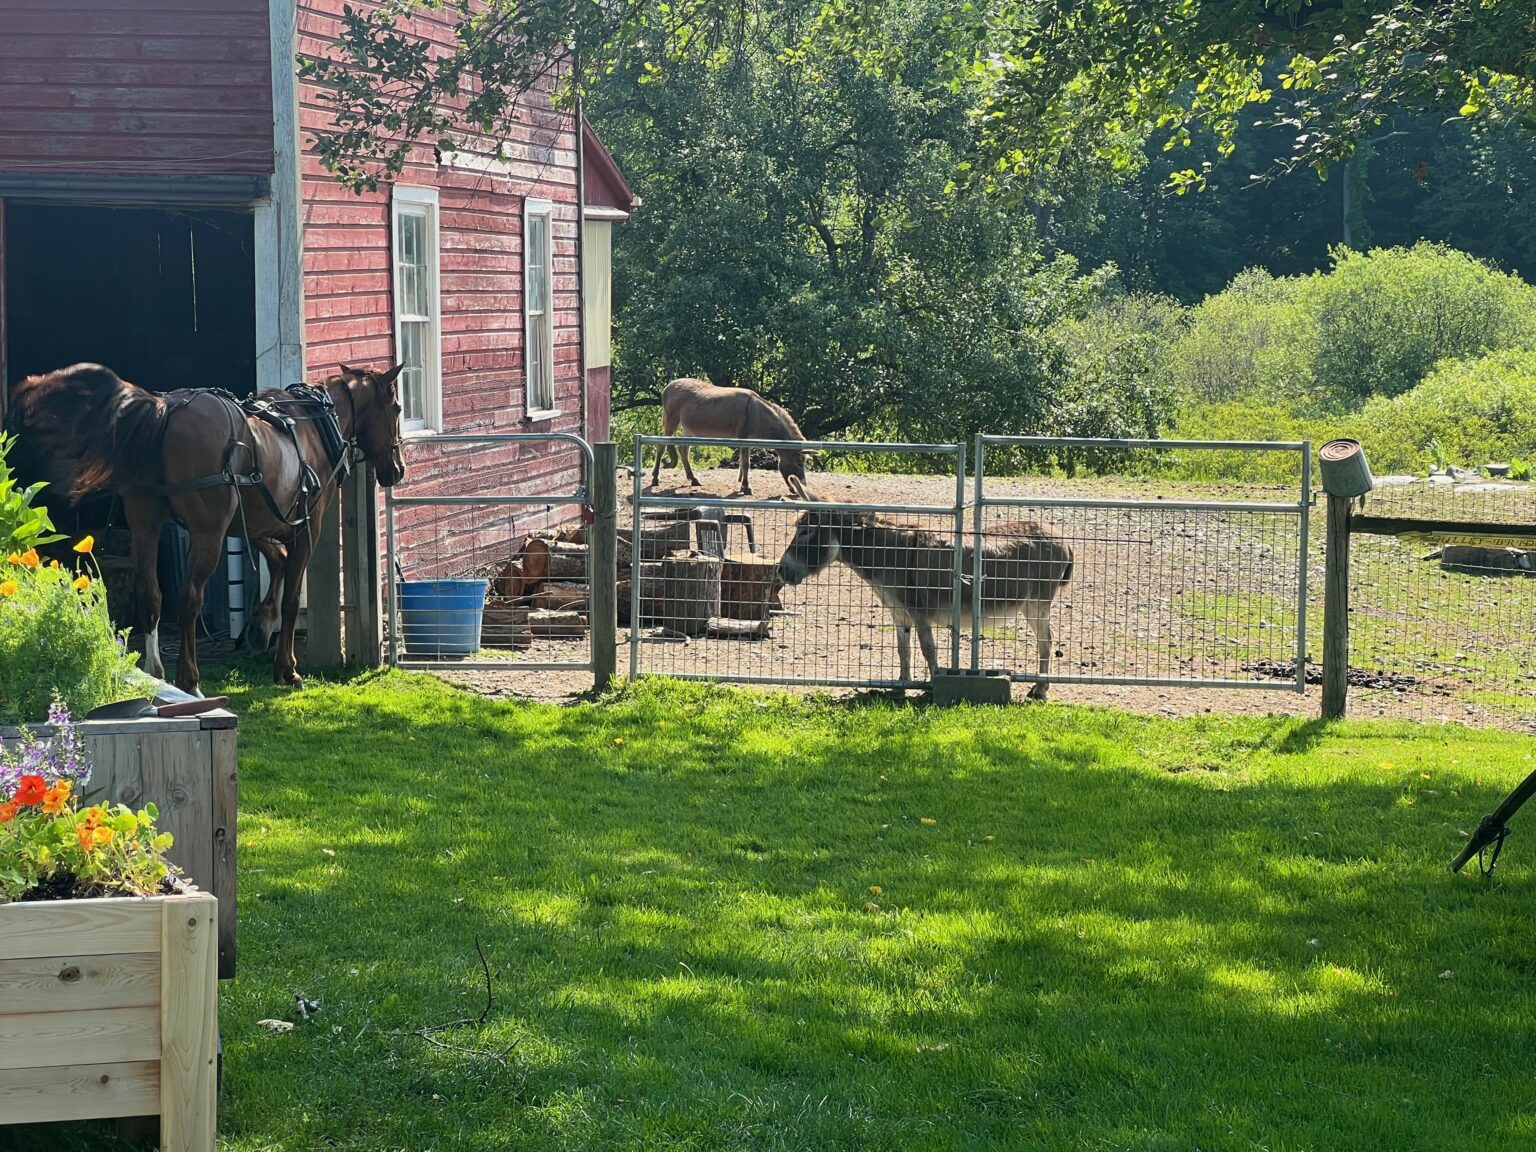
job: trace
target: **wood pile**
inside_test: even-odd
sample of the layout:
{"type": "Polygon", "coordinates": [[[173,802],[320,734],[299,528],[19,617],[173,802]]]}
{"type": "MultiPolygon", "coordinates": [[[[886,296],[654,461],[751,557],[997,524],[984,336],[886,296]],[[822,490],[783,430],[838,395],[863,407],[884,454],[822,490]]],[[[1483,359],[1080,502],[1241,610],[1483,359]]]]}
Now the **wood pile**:
{"type": "MultiPolygon", "coordinates": [[[[758,555],[729,555],[722,559],[690,548],[692,525],[686,521],[647,523],[641,558],[636,562],[632,530],[620,529],[616,543],[618,623],[625,627],[631,622],[633,580],[640,580],[640,624],[687,637],[767,639],[771,612],[781,608],[776,562],[758,555]]],[[[527,535],[512,556],[495,570],[482,626],[482,646],[489,648],[527,648],[537,639],[577,639],[590,630],[588,529],[585,525],[527,535]]]]}

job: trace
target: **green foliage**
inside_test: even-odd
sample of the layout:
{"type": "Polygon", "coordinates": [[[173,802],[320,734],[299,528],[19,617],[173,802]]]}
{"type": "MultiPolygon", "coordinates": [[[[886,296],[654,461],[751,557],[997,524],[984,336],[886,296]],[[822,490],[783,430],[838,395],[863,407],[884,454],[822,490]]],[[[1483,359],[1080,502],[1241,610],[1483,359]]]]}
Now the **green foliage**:
{"type": "Polygon", "coordinates": [[[10,433],[0,432],[0,555],[12,552],[22,552],[62,539],[54,530],[47,508],[35,501],[46,484],[39,482],[24,488],[19,487],[8,460],[16,439],[10,433]]]}
{"type": "Polygon", "coordinates": [[[1185,331],[1169,350],[1170,372],[1181,395],[1195,402],[1223,404],[1235,396],[1255,397],[1275,405],[1297,408],[1299,399],[1312,397],[1315,391],[1314,368],[1320,337],[1317,320],[1308,310],[1297,281],[1276,279],[1260,268],[1241,273],[1228,288],[1191,309],[1185,331]]]}
{"type": "Polygon", "coordinates": [[[1337,250],[1334,270],[1309,282],[1306,302],[1316,318],[1318,338],[1315,380],[1321,393],[1345,403],[1357,403],[1374,396],[1396,396],[1416,386],[1441,359],[1465,357],[1503,348],[1531,345],[1536,339],[1536,288],[1467,256],[1439,245],[1421,243],[1410,249],[1380,250],[1366,254],[1337,250]]]}
{"type": "MultiPolygon", "coordinates": [[[[36,547],[59,540],[46,510],[33,502],[43,484],[17,489],[6,459],[15,439],[0,435],[0,725],[39,720],[58,698],[76,715],[122,696],[127,673],[135,661],[126,654],[125,637],[115,632],[108,614],[105,585],[85,573],[43,562],[36,547]]],[[[88,565],[93,541],[88,537],[74,548],[82,565],[88,565]]]]}
{"type": "Polygon", "coordinates": [[[1391,398],[1377,398],[1366,404],[1349,426],[1354,428],[1377,472],[1424,472],[1435,459],[1469,469],[1490,462],[1504,462],[1536,453],[1536,351],[1505,351],[1479,358],[1445,363],[1410,392],[1391,398]]]}

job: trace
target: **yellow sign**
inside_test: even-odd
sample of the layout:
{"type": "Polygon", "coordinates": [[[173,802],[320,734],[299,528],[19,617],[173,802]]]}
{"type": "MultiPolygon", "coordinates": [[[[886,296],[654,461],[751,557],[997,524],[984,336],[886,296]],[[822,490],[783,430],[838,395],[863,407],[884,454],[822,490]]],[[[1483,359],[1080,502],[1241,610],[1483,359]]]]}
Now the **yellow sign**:
{"type": "Polygon", "coordinates": [[[1458,533],[1406,533],[1398,538],[1407,542],[1419,544],[1470,546],[1492,548],[1511,548],[1522,551],[1536,550],[1536,537],[1487,535],[1458,533]]]}

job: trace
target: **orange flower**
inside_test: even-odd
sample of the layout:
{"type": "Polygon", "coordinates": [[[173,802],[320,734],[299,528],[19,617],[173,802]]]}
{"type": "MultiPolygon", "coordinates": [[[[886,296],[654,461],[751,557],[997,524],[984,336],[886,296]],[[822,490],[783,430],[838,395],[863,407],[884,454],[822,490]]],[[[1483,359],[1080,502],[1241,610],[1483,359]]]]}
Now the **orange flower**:
{"type": "Polygon", "coordinates": [[[61,780],[48,790],[43,801],[43,810],[50,815],[56,815],[62,812],[71,791],[71,782],[67,780],[61,780]]]}
{"type": "Polygon", "coordinates": [[[95,827],[87,821],[77,826],[75,831],[78,842],[83,850],[88,851],[92,848],[95,827]]]}
{"type": "Polygon", "coordinates": [[[89,577],[82,574],[75,579],[72,583],[72,588],[77,591],[83,591],[87,589],[91,586],[91,581],[89,577]]]}
{"type": "Polygon", "coordinates": [[[28,551],[22,554],[19,559],[19,563],[23,566],[29,568],[38,568],[41,562],[39,555],[34,548],[29,548],[28,551]]]}
{"type": "Polygon", "coordinates": [[[82,554],[88,554],[92,552],[94,545],[94,537],[88,534],[73,546],[73,551],[82,554]]]}
{"type": "Polygon", "coordinates": [[[61,567],[60,563],[57,559],[50,561],[49,565],[50,569],[56,570],[61,567]]]}
{"type": "Polygon", "coordinates": [[[19,811],[19,805],[13,800],[0,805],[0,825],[12,821],[19,811]]]}
{"type": "Polygon", "coordinates": [[[7,563],[12,564],[21,564],[21,557],[19,553],[11,552],[7,557],[7,563]]]}
{"type": "Polygon", "coordinates": [[[14,796],[14,802],[23,807],[29,807],[42,803],[47,790],[44,778],[39,774],[25,774],[20,777],[18,786],[14,796]]]}
{"type": "Polygon", "coordinates": [[[0,596],[11,597],[15,596],[19,589],[19,585],[13,580],[7,580],[0,583],[0,596]]]}

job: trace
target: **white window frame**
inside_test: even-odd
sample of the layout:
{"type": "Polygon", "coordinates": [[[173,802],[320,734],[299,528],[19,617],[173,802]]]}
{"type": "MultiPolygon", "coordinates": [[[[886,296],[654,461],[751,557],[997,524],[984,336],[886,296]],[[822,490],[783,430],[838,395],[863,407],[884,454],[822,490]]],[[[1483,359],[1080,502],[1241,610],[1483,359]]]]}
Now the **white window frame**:
{"type": "Polygon", "coordinates": [[[556,407],[555,372],[553,249],[553,202],[546,199],[527,198],[524,202],[523,223],[523,283],[525,418],[530,421],[545,420],[559,416],[562,412],[556,407]],[[530,308],[530,239],[535,219],[542,219],[547,227],[548,242],[545,246],[545,281],[548,297],[543,315],[535,317],[530,308]],[[528,367],[537,324],[542,326],[548,351],[545,381],[534,381],[528,367]]]}
{"type": "Polygon", "coordinates": [[[429,435],[442,430],[442,409],[439,196],[437,188],[397,185],[392,188],[390,254],[396,361],[403,355],[402,325],[406,322],[425,322],[427,326],[423,343],[422,414],[420,419],[402,420],[402,431],[408,435],[429,435]],[[402,310],[401,266],[399,262],[399,240],[400,218],[407,215],[423,218],[426,223],[425,231],[428,316],[406,316],[402,310]]]}

